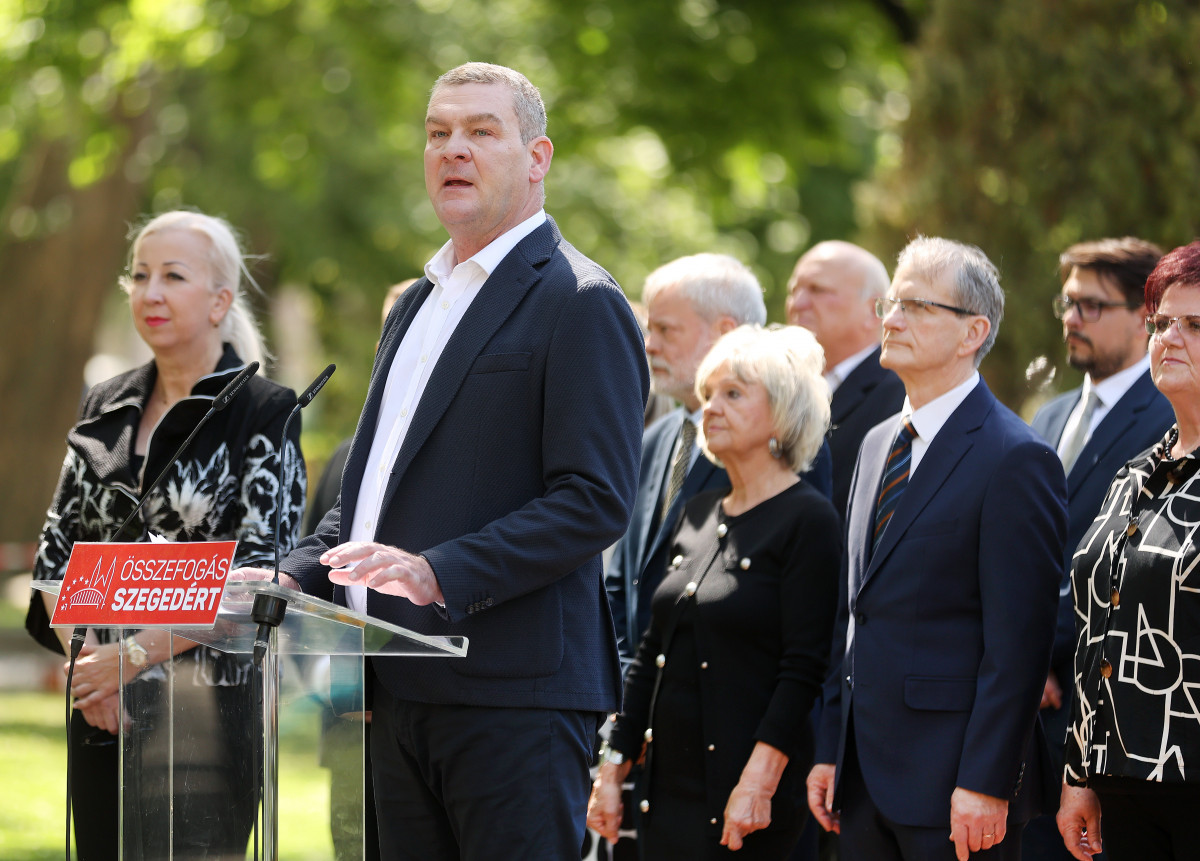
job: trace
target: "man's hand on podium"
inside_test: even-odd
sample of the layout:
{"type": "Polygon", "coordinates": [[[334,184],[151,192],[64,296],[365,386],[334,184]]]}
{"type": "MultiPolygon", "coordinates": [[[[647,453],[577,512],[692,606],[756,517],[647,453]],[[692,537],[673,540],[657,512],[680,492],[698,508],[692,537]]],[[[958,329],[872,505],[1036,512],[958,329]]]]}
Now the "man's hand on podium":
{"type": "Polygon", "coordinates": [[[388,594],[407,598],[416,605],[423,606],[433,603],[444,606],[444,596],[431,566],[423,556],[415,555],[391,546],[370,542],[348,542],[326,551],[320,558],[321,563],[330,566],[329,579],[332,583],[347,586],[355,585],[364,586],[388,594]]]}
{"type": "MultiPolygon", "coordinates": [[[[247,567],[234,569],[228,576],[229,582],[235,582],[273,580],[274,572],[266,569],[247,567]]],[[[295,591],[303,591],[297,581],[290,575],[284,572],[279,572],[279,584],[295,591]]]]}

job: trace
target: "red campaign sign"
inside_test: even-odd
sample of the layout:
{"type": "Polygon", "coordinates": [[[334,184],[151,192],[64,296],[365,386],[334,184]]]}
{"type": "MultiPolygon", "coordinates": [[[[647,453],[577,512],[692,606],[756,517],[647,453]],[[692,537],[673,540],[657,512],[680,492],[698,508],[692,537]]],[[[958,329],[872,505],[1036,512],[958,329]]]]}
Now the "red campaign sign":
{"type": "Polygon", "coordinates": [[[221,598],[237,544],[236,541],[153,543],[75,543],[51,622],[56,626],[139,627],[212,627],[215,623],[221,598]]]}

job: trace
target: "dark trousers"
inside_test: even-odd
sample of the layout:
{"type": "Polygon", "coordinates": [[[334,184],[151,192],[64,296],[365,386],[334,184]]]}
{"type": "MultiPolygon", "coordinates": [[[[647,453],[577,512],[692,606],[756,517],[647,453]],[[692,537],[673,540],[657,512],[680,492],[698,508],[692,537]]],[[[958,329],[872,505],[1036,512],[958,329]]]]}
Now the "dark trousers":
{"type": "Polygon", "coordinates": [[[71,745],[72,767],[71,781],[72,811],[77,857],[81,861],[114,861],[118,856],[119,830],[119,809],[118,774],[121,749],[116,736],[88,725],[79,711],[73,711],[71,721],[71,745]]]}
{"type": "Polygon", "coordinates": [[[592,743],[604,715],[588,712],[425,704],[395,699],[383,684],[376,683],[371,731],[372,765],[382,856],[395,861],[479,861],[514,858],[553,861],[580,857],[583,840],[592,743]]]}
{"type": "Polygon", "coordinates": [[[1195,784],[1167,784],[1126,778],[1098,777],[1089,780],[1089,785],[1098,795],[1101,807],[1101,835],[1105,858],[1111,861],[1182,861],[1200,856],[1196,831],[1197,820],[1200,815],[1200,787],[1195,784]]]}
{"type": "MultiPolygon", "coordinates": [[[[841,861],[955,861],[956,857],[948,826],[935,828],[904,825],[889,819],[874,804],[861,773],[849,730],[840,783],[841,810],[839,848],[841,861]]],[[[1020,861],[1022,825],[1009,821],[1004,841],[988,850],[970,854],[970,858],[982,861],[1020,861]]],[[[920,774],[911,774],[898,779],[920,780],[920,774]]]]}

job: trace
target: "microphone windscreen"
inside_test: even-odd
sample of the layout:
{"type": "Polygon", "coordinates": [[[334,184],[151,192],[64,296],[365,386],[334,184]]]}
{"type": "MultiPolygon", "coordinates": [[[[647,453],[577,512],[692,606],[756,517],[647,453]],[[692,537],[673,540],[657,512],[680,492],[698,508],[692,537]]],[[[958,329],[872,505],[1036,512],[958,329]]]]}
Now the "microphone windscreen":
{"type": "Polygon", "coordinates": [[[259,370],[260,362],[254,361],[245,367],[215,398],[211,408],[215,412],[223,410],[237,395],[247,382],[259,370]]]}
{"type": "Polygon", "coordinates": [[[298,404],[302,408],[306,407],[312,401],[336,370],[336,365],[331,363],[325,369],[308,387],[297,399],[298,404]]]}

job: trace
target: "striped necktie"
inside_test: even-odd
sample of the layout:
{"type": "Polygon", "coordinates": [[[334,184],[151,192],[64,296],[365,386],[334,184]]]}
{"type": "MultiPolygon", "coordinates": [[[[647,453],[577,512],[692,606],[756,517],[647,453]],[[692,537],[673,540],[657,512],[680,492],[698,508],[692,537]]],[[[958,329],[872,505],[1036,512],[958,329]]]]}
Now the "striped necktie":
{"type": "Polygon", "coordinates": [[[889,454],[877,502],[872,548],[873,555],[886,526],[890,520],[907,485],[910,471],[912,455],[912,441],[917,435],[910,419],[906,419],[889,454]]]}
{"type": "Polygon", "coordinates": [[[691,462],[691,456],[697,433],[696,425],[689,418],[685,418],[678,439],[678,443],[672,463],[667,490],[660,514],[660,523],[664,522],[667,515],[678,495],[686,478],[691,462]]]}

